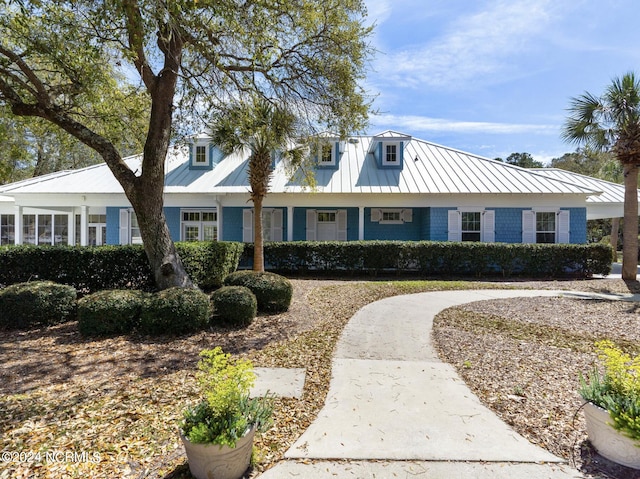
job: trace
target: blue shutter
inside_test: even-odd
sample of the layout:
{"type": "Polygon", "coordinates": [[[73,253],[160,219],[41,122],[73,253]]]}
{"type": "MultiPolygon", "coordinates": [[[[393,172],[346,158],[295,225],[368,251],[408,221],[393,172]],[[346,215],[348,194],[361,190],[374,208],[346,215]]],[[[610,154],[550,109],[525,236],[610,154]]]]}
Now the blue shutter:
{"type": "Polygon", "coordinates": [[[194,154],[195,144],[193,143],[189,143],[189,164],[190,166],[193,165],[194,158],[194,154]]]}
{"type": "Polygon", "coordinates": [[[399,164],[402,168],[403,164],[403,160],[404,146],[404,142],[400,142],[399,147],[400,151],[399,152],[399,164]]]}
{"type": "Polygon", "coordinates": [[[383,146],[382,142],[379,142],[378,145],[378,165],[382,165],[383,159],[384,161],[383,154],[383,146]]]}
{"type": "Polygon", "coordinates": [[[213,155],[214,145],[211,143],[209,143],[208,148],[208,167],[212,167],[213,165],[213,155]]]}
{"type": "Polygon", "coordinates": [[[340,143],[336,141],[335,143],[334,156],[334,162],[337,167],[338,163],[340,156],[340,143]]]}

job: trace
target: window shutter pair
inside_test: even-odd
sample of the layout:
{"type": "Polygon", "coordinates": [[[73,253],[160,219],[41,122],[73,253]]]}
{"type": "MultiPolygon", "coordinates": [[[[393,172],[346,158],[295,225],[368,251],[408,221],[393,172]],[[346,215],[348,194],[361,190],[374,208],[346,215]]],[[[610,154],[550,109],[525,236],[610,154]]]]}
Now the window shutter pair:
{"type": "MultiPolygon", "coordinates": [[[[536,212],[532,210],[526,210],[522,212],[522,243],[536,243],[536,212]]],[[[557,216],[556,233],[556,243],[567,244],[570,240],[570,212],[567,210],[561,210],[555,215],[557,216]]]]}
{"type": "MultiPolygon", "coordinates": [[[[495,210],[486,210],[482,212],[481,218],[481,242],[495,242],[495,210]]],[[[448,210],[448,241],[462,241],[462,226],[461,222],[462,214],[461,210],[448,210]]]]}
{"type": "MultiPolygon", "coordinates": [[[[263,214],[271,214],[271,230],[273,241],[283,241],[283,213],[281,209],[263,210],[263,214]]],[[[253,225],[254,219],[254,209],[243,209],[243,242],[253,242],[255,238],[254,237],[253,225]]]]}

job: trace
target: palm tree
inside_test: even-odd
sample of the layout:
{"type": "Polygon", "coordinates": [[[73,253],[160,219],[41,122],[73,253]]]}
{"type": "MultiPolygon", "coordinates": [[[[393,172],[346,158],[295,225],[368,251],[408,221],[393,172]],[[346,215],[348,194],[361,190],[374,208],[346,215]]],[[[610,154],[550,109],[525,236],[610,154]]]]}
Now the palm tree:
{"type": "Polygon", "coordinates": [[[227,154],[249,150],[249,160],[248,173],[250,188],[250,196],[254,206],[254,248],[253,271],[264,271],[264,258],[262,216],[263,201],[268,192],[270,179],[272,172],[272,155],[277,151],[281,151],[283,155],[298,158],[301,154],[302,149],[294,147],[294,137],[298,131],[297,117],[285,107],[274,104],[263,98],[257,98],[248,103],[236,103],[214,115],[210,133],[213,141],[221,150],[227,154]]]}
{"type": "Polygon", "coordinates": [[[636,78],[634,73],[630,72],[619,78],[614,78],[600,98],[587,92],[580,96],[572,99],[569,107],[570,115],[563,128],[562,137],[567,141],[584,145],[595,150],[605,151],[610,149],[617,159],[622,164],[625,190],[624,211],[622,279],[636,281],[638,258],[638,167],[640,163],[640,82],[636,78]]]}

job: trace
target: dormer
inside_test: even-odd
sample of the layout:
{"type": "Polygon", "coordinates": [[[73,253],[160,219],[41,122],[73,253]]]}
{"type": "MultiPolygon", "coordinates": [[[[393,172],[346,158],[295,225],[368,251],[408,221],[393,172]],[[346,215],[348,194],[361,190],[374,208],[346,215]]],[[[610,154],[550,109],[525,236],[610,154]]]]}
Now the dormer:
{"type": "Polygon", "coordinates": [[[210,140],[210,138],[202,136],[198,136],[193,138],[189,145],[189,170],[212,170],[214,167],[224,156],[221,150],[216,147],[210,140]]]}
{"type": "Polygon", "coordinates": [[[404,150],[406,146],[411,140],[411,136],[391,131],[387,131],[373,136],[370,148],[369,153],[374,155],[378,168],[385,169],[402,169],[404,162],[404,150]]]}
{"type": "Polygon", "coordinates": [[[345,148],[344,142],[340,141],[339,137],[328,133],[324,133],[313,139],[311,143],[311,153],[316,167],[323,169],[338,169],[340,160],[345,148]]]}

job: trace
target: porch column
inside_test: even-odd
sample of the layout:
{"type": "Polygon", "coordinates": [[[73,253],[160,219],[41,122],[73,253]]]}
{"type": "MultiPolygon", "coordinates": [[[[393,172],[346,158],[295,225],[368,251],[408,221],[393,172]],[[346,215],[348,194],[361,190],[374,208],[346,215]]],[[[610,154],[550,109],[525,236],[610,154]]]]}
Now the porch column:
{"type": "MultiPolygon", "coordinates": [[[[81,206],[80,235],[80,242],[81,246],[88,246],[88,208],[85,204],[81,206]]],[[[73,222],[75,225],[75,217],[73,222]]]]}
{"type": "Polygon", "coordinates": [[[23,210],[22,206],[15,205],[15,212],[14,229],[15,227],[14,236],[14,243],[17,245],[23,244],[23,222],[22,220],[23,210]]]}
{"type": "Polygon", "coordinates": [[[215,200],[216,209],[217,229],[217,241],[224,241],[223,232],[223,212],[222,205],[220,199],[216,195],[215,200]]]}
{"type": "Polygon", "coordinates": [[[360,205],[359,209],[359,213],[358,234],[358,238],[360,241],[364,240],[364,217],[365,207],[360,205]]]}
{"type": "Polygon", "coordinates": [[[294,225],[293,218],[293,213],[294,207],[292,206],[287,206],[287,241],[291,242],[292,240],[293,242],[293,229],[294,225]]]}

